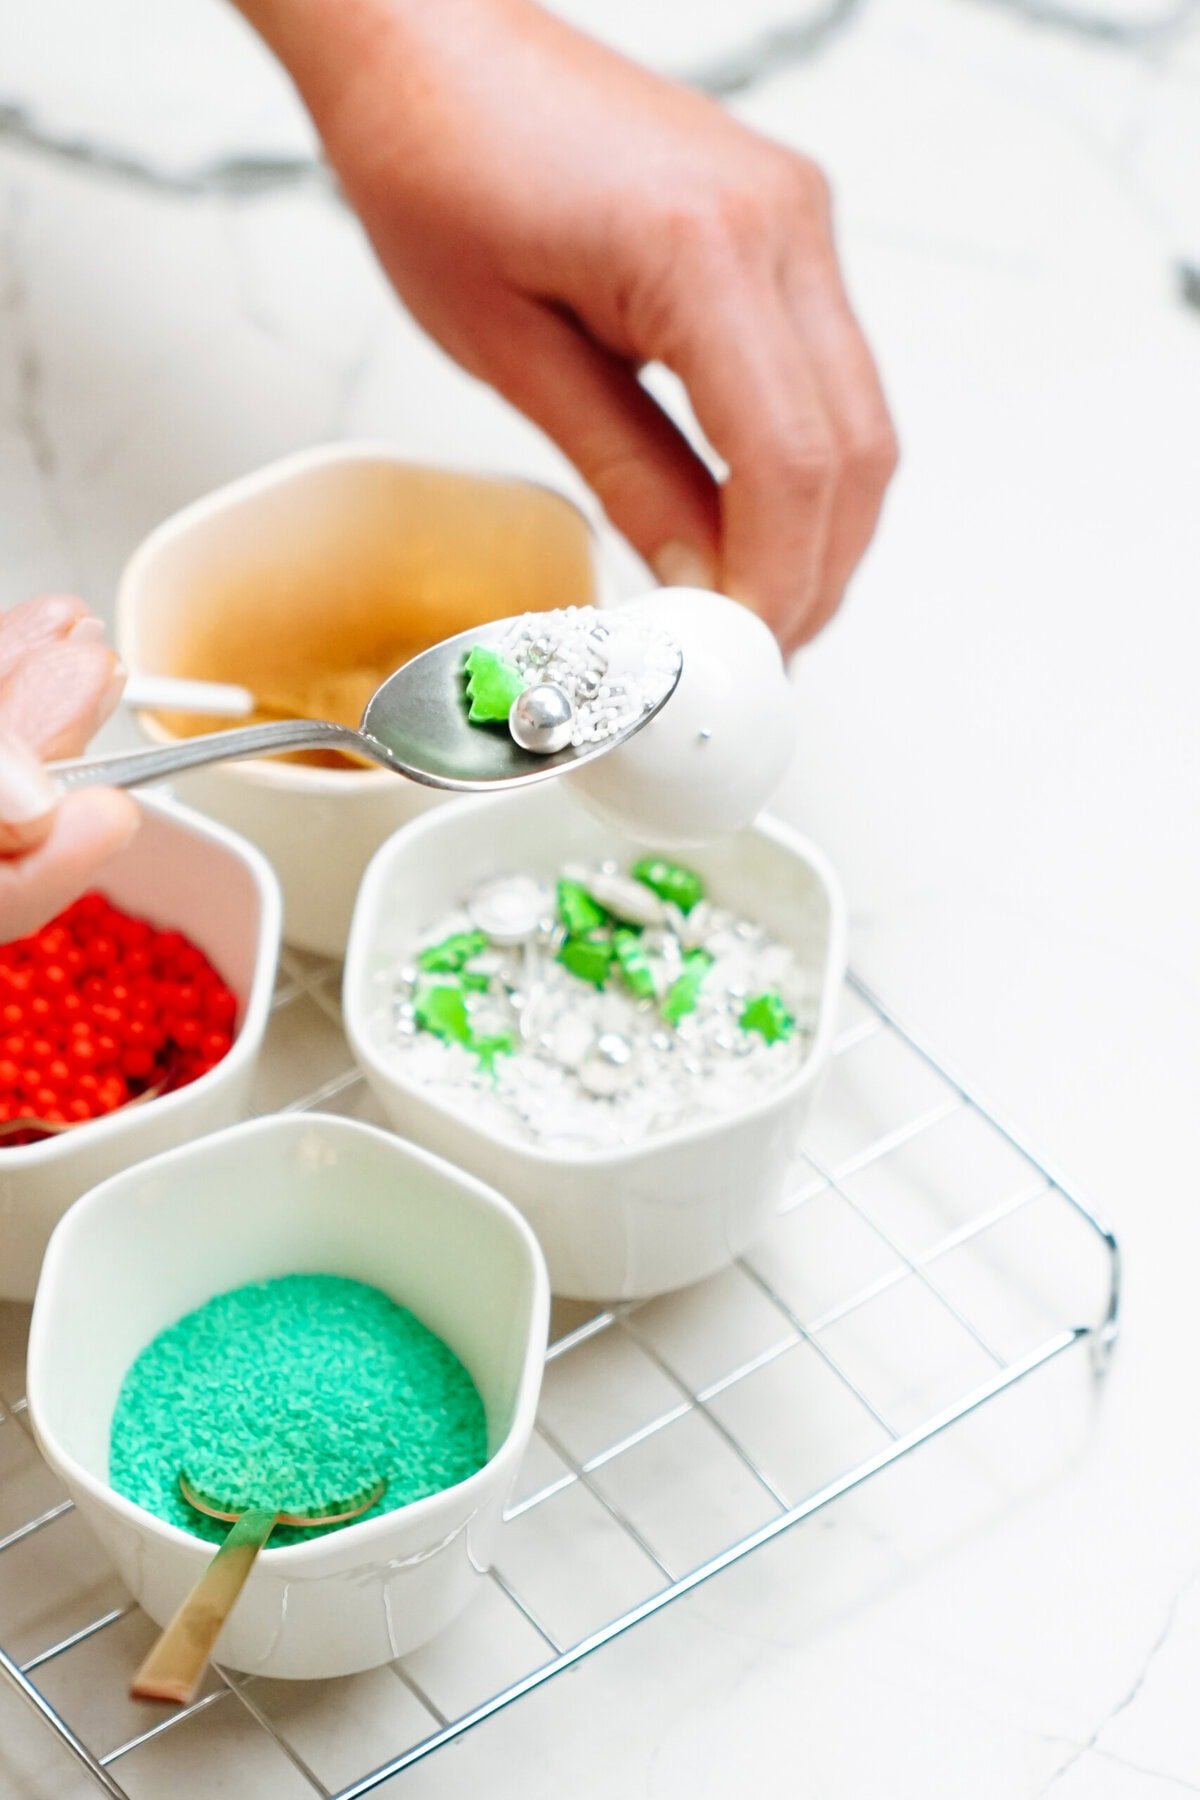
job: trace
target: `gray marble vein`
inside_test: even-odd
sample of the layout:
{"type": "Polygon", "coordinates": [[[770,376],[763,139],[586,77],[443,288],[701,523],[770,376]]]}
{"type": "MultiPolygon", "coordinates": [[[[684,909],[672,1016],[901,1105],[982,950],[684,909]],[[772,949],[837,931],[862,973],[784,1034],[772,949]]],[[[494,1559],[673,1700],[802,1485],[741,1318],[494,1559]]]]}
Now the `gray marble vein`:
{"type": "Polygon", "coordinates": [[[12,382],[6,423],[26,449],[32,478],[38,488],[43,516],[64,570],[73,575],[75,566],[69,552],[69,522],[65,514],[59,485],[60,459],[46,416],[45,397],[46,375],[25,274],[22,240],[26,221],[27,196],[18,191],[9,194],[0,214],[0,328],[7,346],[12,382]]]}
{"type": "Polygon", "coordinates": [[[1167,1643],[1177,1622],[1181,1608],[1200,1578],[1200,1569],[1196,1569],[1183,1581],[1170,1600],[1161,1627],[1148,1647],[1128,1688],[1101,1718],[1086,1741],[1078,1746],[1041,1789],[1042,1797],[1050,1793],[1056,1785],[1087,1752],[1101,1749],[1099,1741],[1110,1725],[1133,1705],[1144,1688],[1154,1664],[1167,1643]]]}
{"type": "Polygon", "coordinates": [[[1178,292],[1185,306],[1200,312],[1200,262],[1179,261],[1177,268],[1178,292]]]}
{"type": "MultiPolygon", "coordinates": [[[[151,190],[186,198],[248,198],[295,189],[337,190],[333,175],[321,159],[301,152],[232,153],[185,169],[175,169],[113,143],[44,125],[30,108],[13,99],[0,101],[0,143],[45,159],[151,190]]],[[[690,66],[682,63],[672,72],[680,79],[721,99],[738,95],[820,53],[867,10],[867,0],[830,0],[821,12],[800,18],[786,18],[707,61],[690,66]]],[[[975,0],[983,7],[1010,12],[1035,27],[1048,27],[1128,50],[1162,50],[1200,17],[1200,0],[1174,0],[1154,19],[1123,19],[1115,14],[1078,8],[1064,0],[975,0]]]]}
{"type": "Polygon", "coordinates": [[[25,198],[17,192],[9,196],[0,227],[0,316],[4,321],[11,346],[15,380],[15,397],[12,413],[13,424],[27,445],[34,465],[45,482],[53,478],[57,465],[55,450],[44,423],[41,399],[44,378],[40,353],[30,328],[28,300],[18,239],[25,208],[25,198]]]}
{"type": "Polygon", "coordinates": [[[36,155],[43,159],[124,181],[140,188],[189,198],[226,197],[246,198],[301,187],[334,187],[332,175],[325,164],[312,157],[277,155],[234,155],[211,161],[192,170],[174,171],[113,146],[53,131],[38,124],[24,107],[12,101],[0,103],[0,144],[36,155]]]}
{"type": "Polygon", "coordinates": [[[827,10],[818,17],[783,23],[724,53],[721,57],[693,69],[681,68],[678,77],[707,93],[720,97],[743,93],[760,81],[814,55],[853,20],[867,0],[832,0],[827,10]]]}
{"type": "Polygon", "coordinates": [[[1104,11],[1092,11],[1070,4],[1060,4],[1053,0],[981,0],[985,4],[1004,9],[1037,26],[1044,26],[1112,45],[1130,48],[1162,47],[1187,28],[1200,11],[1196,0],[1179,0],[1165,6],[1161,14],[1152,19],[1124,19],[1104,11]]]}

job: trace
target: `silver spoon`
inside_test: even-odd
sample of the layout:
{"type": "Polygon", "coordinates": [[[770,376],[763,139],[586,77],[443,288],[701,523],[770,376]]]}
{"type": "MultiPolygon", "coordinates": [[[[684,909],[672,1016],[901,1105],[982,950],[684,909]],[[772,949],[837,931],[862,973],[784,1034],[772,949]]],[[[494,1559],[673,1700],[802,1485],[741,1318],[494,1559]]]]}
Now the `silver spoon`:
{"type": "Polygon", "coordinates": [[[368,702],[358,729],[320,720],[282,720],[193,737],[166,745],[48,764],[48,771],[65,788],[96,783],[127,788],[166,778],[209,763],[304,749],[338,750],[369,759],[401,775],[436,788],[473,792],[499,791],[542,780],[584,764],[626,742],[657,713],[676,688],[682,668],[681,655],[664,696],[625,729],[597,742],[544,755],[522,749],[503,728],[470,725],[464,702],[463,659],[473,645],[495,646],[514,622],[504,618],[457,634],[413,658],[383,682],[368,702]]]}

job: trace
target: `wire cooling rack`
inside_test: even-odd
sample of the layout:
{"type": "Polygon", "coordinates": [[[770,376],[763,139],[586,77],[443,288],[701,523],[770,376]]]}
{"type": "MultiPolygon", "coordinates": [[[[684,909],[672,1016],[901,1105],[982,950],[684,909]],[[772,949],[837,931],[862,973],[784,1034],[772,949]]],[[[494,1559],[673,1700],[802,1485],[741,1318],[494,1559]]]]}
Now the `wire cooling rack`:
{"type": "MultiPolygon", "coordinates": [[[[906,1455],[1076,1345],[1088,1345],[1100,1370],[1118,1332],[1119,1254],[1115,1237],[852,976],[845,990],[835,1054],[787,1200],[768,1238],[724,1273],[676,1296],[605,1307],[556,1305],[538,1425],[501,1532],[496,1564],[467,1614],[435,1643],[386,1668],[338,1682],[284,1683],[214,1669],[194,1705],[172,1711],[130,1703],[125,1687],[154,1630],[124,1592],[31,1441],[20,1388],[27,1308],[0,1307],[0,1669],[99,1790],[119,1799],[235,1792],[249,1800],[357,1800],[906,1455]]],[[[253,1110],[317,1108],[379,1119],[341,1035],[337,965],[286,951],[253,1110]]]]}

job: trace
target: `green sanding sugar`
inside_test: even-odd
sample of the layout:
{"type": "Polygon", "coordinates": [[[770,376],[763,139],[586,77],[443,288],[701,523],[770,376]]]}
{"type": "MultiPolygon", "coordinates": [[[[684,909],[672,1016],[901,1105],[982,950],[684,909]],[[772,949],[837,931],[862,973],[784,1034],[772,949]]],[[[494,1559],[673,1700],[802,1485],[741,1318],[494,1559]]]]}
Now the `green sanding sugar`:
{"type": "MultiPolygon", "coordinates": [[[[361,1518],[390,1511],[461,1481],[481,1467],[488,1457],[484,1407],[469,1374],[446,1344],[382,1291],[358,1281],[330,1274],[302,1274],[251,1284],[220,1294],[163,1331],[141,1352],[124,1378],[112,1423],[109,1478],[115,1490],[159,1517],[216,1543],[230,1527],[194,1512],[178,1492],[181,1469],[205,1495],[229,1496],[229,1511],[257,1504],[296,1514],[340,1509],[386,1475],[386,1492],[361,1518]]],[[[271,1545],[300,1542],[334,1528],[275,1527],[271,1545]]]]}

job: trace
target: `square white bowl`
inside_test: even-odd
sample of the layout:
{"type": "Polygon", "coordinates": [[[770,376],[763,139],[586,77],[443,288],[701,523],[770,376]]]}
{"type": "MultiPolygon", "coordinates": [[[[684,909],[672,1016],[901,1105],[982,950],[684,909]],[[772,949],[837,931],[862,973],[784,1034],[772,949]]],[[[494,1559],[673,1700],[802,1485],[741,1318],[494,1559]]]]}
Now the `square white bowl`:
{"type": "MultiPolygon", "coordinates": [[[[414,465],[384,445],[352,442],[322,446],[285,458],[197,501],[159,525],[132,555],[118,588],[116,645],[134,674],[198,676],[253,686],[263,639],[384,629],[434,641],[489,618],[598,599],[597,544],[588,520],[566,496],[527,480],[414,465]],[[219,631],[205,629],[206,616],[221,623],[219,631]]],[[[207,766],[178,779],[179,796],[240,831],[267,854],[282,880],[287,941],[320,954],[342,955],[359,880],[373,851],[398,825],[449,797],[378,769],[329,769],[275,759],[207,766]]],[[[142,727],[158,742],[172,741],[161,719],[146,713],[142,727]]]]}
{"type": "Polygon", "coordinates": [[[0,1298],[28,1300],[33,1296],[46,1243],[59,1218],[81,1194],[124,1167],[234,1121],[244,1110],[270,1009],[280,942],[281,905],[277,880],[262,854],[233,833],[168,800],[142,796],[142,824],[130,844],[99,872],[94,885],[115,904],[161,928],[179,929],[203,952],[238,998],[238,1011],[232,1048],[210,1071],[182,1088],[137,1105],[125,1107],[32,1145],[0,1147],[0,1298]]]}
{"type": "Polygon", "coordinates": [[[732,1260],[767,1227],[780,1204],[816,1083],[829,1055],[845,958],[845,913],[836,877],[820,852],[786,827],[769,820],[687,855],[716,900],[759,922],[808,962],[822,983],[815,1037],[803,1065],[749,1108],[657,1136],[636,1147],[563,1156],[492,1130],[420,1088],[376,1037],[380,976],[410,959],[421,934],[487,877],[526,870],[550,882],[565,861],[631,860],[646,848],[583,812],[556,783],[511,795],[466,801],[406,825],[380,849],[364,877],[348,943],[343,992],[344,1021],[355,1055],[395,1129],[499,1187],[522,1209],[544,1248],[555,1294],[605,1300],[644,1297],[700,1280],[732,1260]]]}
{"type": "Polygon", "coordinates": [[[218,1293],[248,1282],[299,1272],[330,1272],[376,1285],[403,1304],[452,1348],[477,1384],[487,1416],[489,1460],[477,1473],[439,1493],[311,1540],[262,1552],[216,1646],[216,1660],[236,1669],[282,1678],[323,1678],[366,1670],[406,1653],[441,1630],[467,1604],[488,1566],[505,1503],[534,1423],[548,1326],[548,1290],[543,1260],[529,1228],[501,1196],[429,1154],[373,1127],[328,1115],[294,1114],[247,1122],[116,1176],[84,1197],[61,1222],[49,1246],[32,1319],[27,1392],[37,1439],[134,1596],[156,1622],[165,1624],[213,1554],[212,1545],[163,1521],[112,1490],[107,1481],[111,1421],[123,1377],[137,1355],[159,1331],[218,1293]]]}

